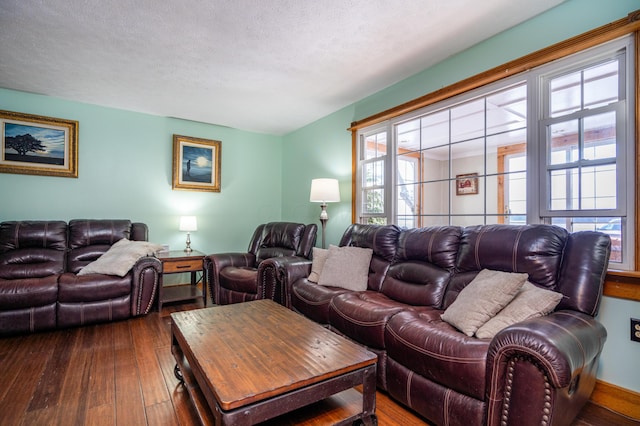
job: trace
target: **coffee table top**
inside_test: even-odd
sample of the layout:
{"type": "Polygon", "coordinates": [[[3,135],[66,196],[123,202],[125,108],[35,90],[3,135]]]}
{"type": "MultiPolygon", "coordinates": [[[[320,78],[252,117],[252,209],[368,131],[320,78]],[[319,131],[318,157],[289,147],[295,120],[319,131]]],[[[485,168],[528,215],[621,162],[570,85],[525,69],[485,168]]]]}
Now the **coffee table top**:
{"type": "Polygon", "coordinates": [[[182,350],[193,355],[191,368],[201,373],[222,409],[229,410],[272,397],[374,364],[378,360],[375,354],[308,319],[270,300],[254,301],[175,313],[171,313],[173,333],[181,341],[182,350]]]}

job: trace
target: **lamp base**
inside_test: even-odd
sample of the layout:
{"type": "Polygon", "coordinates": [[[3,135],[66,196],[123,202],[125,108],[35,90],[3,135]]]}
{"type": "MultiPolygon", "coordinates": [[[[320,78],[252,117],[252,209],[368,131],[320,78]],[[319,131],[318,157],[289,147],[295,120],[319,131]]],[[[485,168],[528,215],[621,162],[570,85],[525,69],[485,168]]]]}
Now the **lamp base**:
{"type": "Polygon", "coordinates": [[[190,246],[191,241],[190,240],[190,236],[189,232],[187,232],[186,243],[186,247],[183,252],[190,253],[193,251],[190,246]]]}

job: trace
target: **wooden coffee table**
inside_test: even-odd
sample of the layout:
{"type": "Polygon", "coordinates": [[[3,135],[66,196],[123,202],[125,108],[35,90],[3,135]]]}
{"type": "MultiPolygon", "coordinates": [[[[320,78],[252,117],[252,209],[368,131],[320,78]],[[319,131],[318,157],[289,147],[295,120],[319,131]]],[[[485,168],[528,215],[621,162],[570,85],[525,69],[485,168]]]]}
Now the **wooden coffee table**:
{"type": "Polygon", "coordinates": [[[336,424],[347,425],[359,420],[366,424],[376,424],[375,405],[377,355],[308,319],[270,300],[257,300],[249,302],[181,312],[171,314],[172,352],[177,362],[176,374],[183,382],[203,424],[250,425],[265,421],[321,400],[355,386],[362,385],[362,410],[336,424]]]}

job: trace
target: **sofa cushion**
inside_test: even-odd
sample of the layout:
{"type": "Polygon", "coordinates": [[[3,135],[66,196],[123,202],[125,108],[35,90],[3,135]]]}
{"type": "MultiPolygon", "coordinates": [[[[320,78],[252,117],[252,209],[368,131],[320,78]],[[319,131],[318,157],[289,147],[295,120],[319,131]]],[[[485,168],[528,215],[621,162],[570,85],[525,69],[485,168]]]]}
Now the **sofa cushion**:
{"type": "Polygon", "coordinates": [[[329,253],[328,249],[313,247],[313,258],[311,272],[308,278],[309,282],[318,283],[320,275],[325,263],[329,253]]]}
{"type": "Polygon", "coordinates": [[[161,245],[151,243],[144,241],[132,241],[123,238],[112,245],[107,252],[94,261],[82,268],[77,275],[98,274],[116,275],[122,277],[132,268],[138,259],[145,256],[150,256],[162,249],[161,245]]]}
{"type": "Polygon", "coordinates": [[[408,310],[398,313],[389,319],[385,332],[385,343],[388,357],[403,365],[416,374],[435,382],[442,386],[473,397],[479,400],[484,400],[486,381],[486,360],[490,341],[467,336],[440,319],[442,311],[425,307],[408,310]]]}
{"type": "Polygon", "coordinates": [[[367,289],[369,269],[373,250],[368,248],[350,247],[338,247],[334,245],[330,246],[328,255],[320,274],[318,284],[325,286],[339,287],[355,291],[363,291],[367,289]]]}
{"type": "Polygon", "coordinates": [[[325,325],[329,322],[328,318],[329,302],[336,296],[350,291],[343,288],[323,286],[310,282],[307,278],[296,280],[291,287],[291,308],[316,322],[325,325]]]}
{"type": "Polygon", "coordinates": [[[92,275],[82,276],[78,274],[69,273],[65,273],[59,276],[59,286],[58,301],[61,303],[81,303],[106,301],[130,295],[132,290],[131,281],[131,276],[120,277],[112,274],[92,275]]]}
{"type": "Polygon", "coordinates": [[[527,279],[527,274],[496,271],[484,269],[461,291],[456,299],[442,314],[442,319],[457,328],[468,336],[473,336],[477,329],[494,316],[514,298],[527,279]]]}
{"type": "Polygon", "coordinates": [[[6,280],[0,279],[0,310],[15,310],[50,305],[56,302],[58,295],[58,275],[51,275],[40,278],[33,278],[14,280],[6,280]]]}
{"type": "Polygon", "coordinates": [[[537,287],[529,282],[525,282],[523,286],[512,301],[496,315],[479,328],[476,332],[476,337],[481,338],[491,338],[505,327],[530,318],[540,317],[549,313],[558,305],[563,296],[561,293],[555,292],[537,287]]]}
{"type": "Polygon", "coordinates": [[[221,269],[218,275],[219,283],[221,288],[238,292],[255,294],[257,291],[257,275],[258,273],[256,268],[248,267],[241,267],[229,266],[221,269]]]}
{"type": "Polygon", "coordinates": [[[333,298],[329,305],[329,325],[334,329],[354,340],[371,348],[384,349],[384,330],[389,319],[394,315],[410,307],[409,306],[389,298],[383,294],[375,291],[365,291],[361,292],[351,292],[339,295],[333,298]]]}

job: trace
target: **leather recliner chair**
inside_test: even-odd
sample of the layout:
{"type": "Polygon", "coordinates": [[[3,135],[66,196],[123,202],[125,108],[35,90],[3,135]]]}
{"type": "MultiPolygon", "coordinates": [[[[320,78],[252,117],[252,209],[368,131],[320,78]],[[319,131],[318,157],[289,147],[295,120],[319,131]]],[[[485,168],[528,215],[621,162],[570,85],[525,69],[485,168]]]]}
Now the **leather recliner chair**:
{"type": "Polygon", "coordinates": [[[277,268],[263,260],[277,257],[292,256],[303,262],[311,263],[311,256],[317,233],[317,225],[286,222],[272,222],[259,225],[253,234],[246,253],[225,253],[211,254],[205,257],[204,262],[210,293],[215,304],[222,305],[267,298],[282,304],[283,298],[283,290],[280,282],[277,268]]]}

